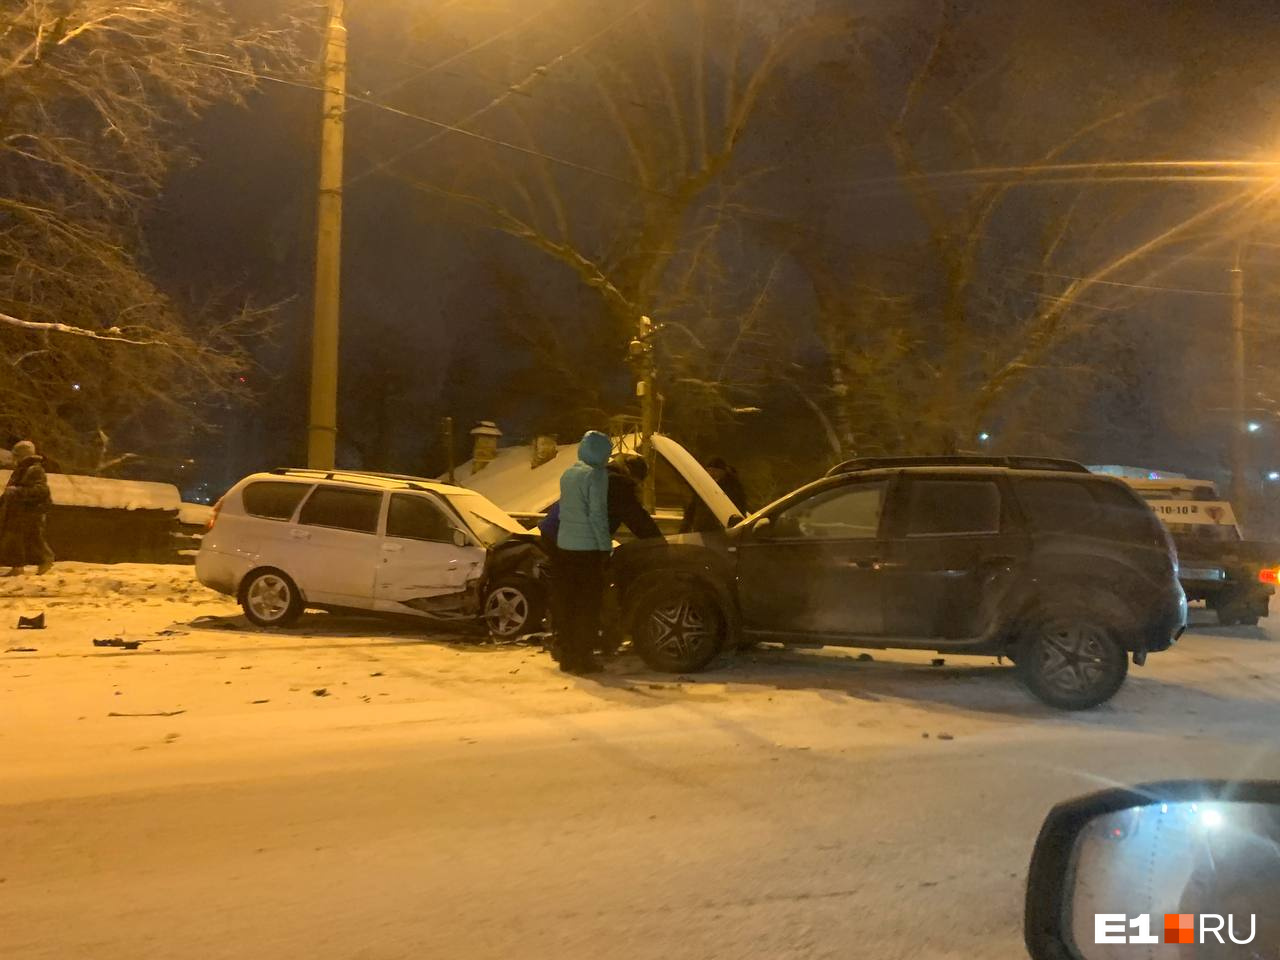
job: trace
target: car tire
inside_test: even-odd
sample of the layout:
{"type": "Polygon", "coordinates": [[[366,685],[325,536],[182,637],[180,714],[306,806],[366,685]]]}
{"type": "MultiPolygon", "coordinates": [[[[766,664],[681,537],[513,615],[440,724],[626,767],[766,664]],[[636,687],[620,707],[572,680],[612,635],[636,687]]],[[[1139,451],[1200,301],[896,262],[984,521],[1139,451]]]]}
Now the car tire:
{"type": "Polygon", "coordinates": [[[725,634],[726,618],[721,606],[708,590],[693,583],[664,581],[646,590],[632,606],[632,643],[636,652],[651,669],[662,672],[689,673],[704,670],[721,652],[725,634]]]}
{"type": "Polygon", "coordinates": [[[1016,667],[1020,679],[1033,695],[1048,705],[1065,710],[1082,710],[1096,706],[1110,699],[1122,685],[1128,673],[1128,653],[1117,640],[1114,629],[1089,611],[1068,608],[1050,610],[1032,619],[1023,632],[1016,655],[1016,667]]]}
{"type": "Polygon", "coordinates": [[[266,628],[288,627],[297,621],[304,608],[302,596],[294,581],[280,570],[269,568],[252,571],[241,585],[240,598],[242,609],[247,619],[256,626],[266,628]]]}
{"type": "Polygon", "coordinates": [[[500,640],[510,640],[540,631],[546,615],[546,603],[543,590],[531,578],[520,576],[501,577],[491,584],[486,592],[482,612],[482,618],[491,636],[500,640]]]}

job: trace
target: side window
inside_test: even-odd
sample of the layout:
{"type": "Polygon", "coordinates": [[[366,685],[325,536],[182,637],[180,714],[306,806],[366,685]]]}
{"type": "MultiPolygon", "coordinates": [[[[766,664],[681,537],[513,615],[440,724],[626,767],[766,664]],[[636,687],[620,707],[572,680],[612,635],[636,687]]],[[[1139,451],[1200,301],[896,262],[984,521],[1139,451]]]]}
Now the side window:
{"type": "Polygon", "coordinates": [[[885,497],[886,482],[875,482],[850,484],[822,491],[805,500],[788,507],[774,517],[770,535],[775,538],[800,538],[837,540],[856,539],[872,539],[877,536],[885,497]]]}
{"type": "Polygon", "coordinates": [[[299,518],[300,524],[333,528],[375,535],[377,531],[382,494],[375,491],[364,491],[322,486],[317,488],[303,506],[299,518]]]}
{"type": "Polygon", "coordinates": [[[1164,544],[1158,521],[1144,502],[1126,489],[1104,482],[1081,482],[1041,479],[1019,480],[1016,490],[1019,502],[1034,528],[1041,531],[1068,533],[1117,540],[1130,540],[1164,544]]]}
{"type": "MultiPolygon", "coordinates": [[[[1129,489],[1108,483],[1092,483],[1090,488],[1100,507],[1100,517],[1106,534],[1164,546],[1165,540],[1160,521],[1153,513],[1149,505],[1129,489]]],[[[1209,529],[1223,533],[1223,539],[1239,539],[1235,526],[1214,526],[1209,529]]]]}
{"type": "Polygon", "coordinates": [[[248,515],[260,518],[285,521],[291,519],[297,506],[311,488],[310,484],[279,481],[257,481],[246,486],[241,495],[243,506],[248,515]]]}
{"type": "Polygon", "coordinates": [[[1017,498],[1033,528],[1045,532],[1095,533],[1098,515],[1098,506],[1086,485],[1078,482],[1058,480],[1024,480],[1017,483],[1017,498]]]}
{"type": "Polygon", "coordinates": [[[991,480],[915,480],[910,483],[907,532],[908,537],[992,534],[1000,532],[1001,497],[998,485],[991,480]]]}
{"type": "Polygon", "coordinates": [[[438,542],[452,542],[453,527],[437,505],[425,497],[408,494],[392,494],[388,513],[386,535],[393,538],[438,542]]]}

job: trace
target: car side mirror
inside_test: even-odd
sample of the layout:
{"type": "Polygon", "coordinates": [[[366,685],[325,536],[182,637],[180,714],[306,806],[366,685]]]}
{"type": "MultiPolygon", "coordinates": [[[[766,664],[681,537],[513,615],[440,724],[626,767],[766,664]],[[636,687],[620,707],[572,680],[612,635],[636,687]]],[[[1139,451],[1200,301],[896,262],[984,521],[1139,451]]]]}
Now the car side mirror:
{"type": "Polygon", "coordinates": [[[452,532],[452,540],[454,545],[459,548],[466,547],[469,542],[467,535],[462,531],[456,528],[454,528],[452,532]]]}
{"type": "Polygon", "coordinates": [[[765,516],[756,521],[752,528],[752,533],[768,536],[774,526],[772,518],[765,516]]]}
{"type": "Polygon", "coordinates": [[[1037,840],[1028,875],[1024,929],[1025,943],[1033,960],[1106,960],[1129,955],[1112,945],[1147,945],[1153,957],[1164,944],[1193,944],[1205,950],[1195,956],[1253,956],[1249,949],[1270,949],[1280,941],[1280,917],[1274,907],[1280,900],[1280,782],[1179,781],[1106,791],[1062,804],[1049,813],[1037,840]]]}

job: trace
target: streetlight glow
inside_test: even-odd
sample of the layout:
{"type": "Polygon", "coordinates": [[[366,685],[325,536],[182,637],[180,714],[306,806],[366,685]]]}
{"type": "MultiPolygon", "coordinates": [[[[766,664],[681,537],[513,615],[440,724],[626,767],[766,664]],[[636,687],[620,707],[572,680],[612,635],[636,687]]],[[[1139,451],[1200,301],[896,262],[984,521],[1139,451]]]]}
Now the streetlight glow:
{"type": "Polygon", "coordinates": [[[1251,421],[1247,423],[1247,430],[1251,433],[1255,433],[1261,430],[1261,424],[1255,421],[1251,421]]]}

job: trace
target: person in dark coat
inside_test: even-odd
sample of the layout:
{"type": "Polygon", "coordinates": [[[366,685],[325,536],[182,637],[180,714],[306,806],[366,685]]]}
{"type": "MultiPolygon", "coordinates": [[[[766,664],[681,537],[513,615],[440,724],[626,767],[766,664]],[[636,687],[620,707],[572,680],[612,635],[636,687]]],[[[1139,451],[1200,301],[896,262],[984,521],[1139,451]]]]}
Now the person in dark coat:
{"type": "Polygon", "coordinates": [[[45,539],[46,518],[52,502],[43,458],[37,455],[35,445],[30,441],[21,441],[13,446],[15,466],[0,498],[0,562],[9,566],[8,576],[23,575],[27,564],[36,564],[38,574],[43,575],[53,566],[54,556],[45,539]]]}
{"type": "Polygon", "coordinates": [[[643,456],[631,453],[621,455],[611,460],[607,467],[608,479],[608,514],[611,537],[622,525],[626,527],[636,539],[660,538],[662,535],[654,519],[643,506],[640,489],[648,474],[648,465],[643,456]]]}
{"type": "MultiPolygon", "coordinates": [[[[748,513],[746,493],[742,483],[736,471],[722,457],[715,457],[708,461],[705,468],[709,476],[714,480],[741,515],[745,517],[748,513]]],[[[720,521],[704,503],[699,495],[695,492],[685,511],[680,529],[682,533],[700,533],[720,529],[721,525],[720,521]]]]}
{"type": "Polygon", "coordinates": [[[721,457],[715,457],[708,462],[706,470],[738,510],[744,516],[748,513],[746,491],[736,470],[732,467],[721,457]]]}

